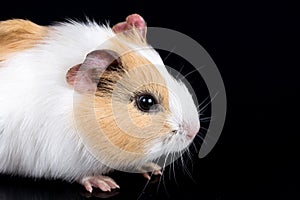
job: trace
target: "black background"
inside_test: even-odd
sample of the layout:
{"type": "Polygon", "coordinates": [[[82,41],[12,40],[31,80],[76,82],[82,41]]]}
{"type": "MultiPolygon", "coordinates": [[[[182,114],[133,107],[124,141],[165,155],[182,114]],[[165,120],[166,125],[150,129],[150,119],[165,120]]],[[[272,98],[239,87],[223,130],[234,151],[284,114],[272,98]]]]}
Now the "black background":
{"type": "MultiPolygon", "coordinates": [[[[225,2],[221,3],[213,1],[209,3],[186,1],[125,1],[119,2],[115,1],[100,3],[103,1],[78,1],[68,2],[42,1],[34,3],[23,1],[3,3],[0,8],[0,19],[4,20],[12,18],[26,18],[43,25],[47,25],[54,21],[59,21],[69,18],[83,20],[87,16],[98,21],[110,20],[112,25],[122,20],[130,13],[139,13],[144,17],[149,26],[170,28],[181,32],[191,37],[200,43],[212,57],[218,67],[223,78],[227,94],[228,108],[225,126],[219,141],[211,153],[203,159],[198,159],[197,153],[192,151],[193,163],[185,156],[187,170],[191,173],[192,179],[181,164],[177,162],[175,168],[170,177],[168,168],[160,184],[156,183],[151,183],[144,189],[146,182],[143,178],[136,174],[126,174],[119,172],[112,174],[122,188],[110,194],[95,191],[92,196],[102,198],[112,196],[113,199],[175,199],[300,199],[299,168],[299,155],[297,151],[298,144],[300,103],[299,64],[296,59],[299,54],[299,11],[296,6],[288,2],[225,2]]],[[[0,180],[0,199],[82,199],[89,197],[79,185],[66,183],[61,181],[34,180],[1,175],[0,180]]],[[[190,80],[197,88],[197,83],[191,75],[190,80]]],[[[178,69],[182,66],[173,66],[178,69]]]]}

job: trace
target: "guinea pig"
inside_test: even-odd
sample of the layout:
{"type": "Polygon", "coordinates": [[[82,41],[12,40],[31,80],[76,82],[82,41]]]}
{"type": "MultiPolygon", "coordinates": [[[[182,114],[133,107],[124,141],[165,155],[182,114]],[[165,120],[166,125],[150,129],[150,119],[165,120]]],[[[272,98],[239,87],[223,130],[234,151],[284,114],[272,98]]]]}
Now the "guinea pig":
{"type": "Polygon", "coordinates": [[[118,23],[111,28],[107,25],[100,25],[91,21],[83,22],[68,21],[49,26],[41,26],[27,20],[15,19],[0,22],[0,173],[13,174],[38,178],[61,179],[82,184],[88,192],[92,192],[93,187],[106,191],[119,187],[115,181],[106,175],[114,169],[123,170],[131,169],[142,173],[151,170],[160,175],[160,167],[150,162],[162,156],[174,152],[180,152],[189,146],[199,130],[200,124],[197,108],[186,86],[169,74],[160,56],[146,41],[147,26],[144,20],[139,14],[132,14],[127,17],[125,22],[118,23]]]}

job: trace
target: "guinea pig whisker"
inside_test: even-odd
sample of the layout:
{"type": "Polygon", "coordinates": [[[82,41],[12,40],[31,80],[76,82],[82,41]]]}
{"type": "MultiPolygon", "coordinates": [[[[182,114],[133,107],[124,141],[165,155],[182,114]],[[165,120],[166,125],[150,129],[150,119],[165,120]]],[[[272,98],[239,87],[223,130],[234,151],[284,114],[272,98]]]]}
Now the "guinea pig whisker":
{"type": "Polygon", "coordinates": [[[188,76],[199,70],[204,68],[206,65],[202,65],[202,66],[197,67],[193,70],[186,74],[180,79],[181,81],[186,78],[188,77],[186,76],[188,76]]]}
{"type": "Polygon", "coordinates": [[[174,179],[176,184],[178,185],[176,177],[176,176],[175,172],[176,174],[175,169],[175,153],[172,153],[173,160],[172,164],[173,166],[172,165],[173,169],[174,174],[173,172],[174,179]]]}
{"type": "Polygon", "coordinates": [[[171,180],[172,168],[172,167],[174,163],[173,156],[172,157],[173,153],[172,152],[168,153],[170,154],[170,159],[171,161],[169,166],[168,167],[169,175],[168,180],[171,180]]]}
{"type": "Polygon", "coordinates": [[[213,116],[208,117],[200,118],[200,122],[208,122],[213,120],[214,119],[213,116]]]}
{"type": "Polygon", "coordinates": [[[193,147],[197,154],[198,152],[198,150],[196,146],[195,141],[194,141],[190,144],[194,146],[193,147]]]}
{"type": "Polygon", "coordinates": [[[182,163],[182,167],[184,171],[191,179],[195,184],[196,182],[193,178],[190,172],[186,166],[183,161],[183,156],[181,157],[182,163]]]}
{"type": "Polygon", "coordinates": [[[189,173],[187,173],[186,169],[185,168],[185,164],[183,158],[183,154],[180,158],[182,167],[181,168],[183,173],[184,173],[188,174],[189,177],[189,173]]]}
{"type": "Polygon", "coordinates": [[[157,193],[158,191],[162,180],[164,188],[166,192],[167,196],[169,196],[169,194],[168,194],[166,186],[164,181],[165,181],[164,177],[164,173],[166,165],[167,159],[170,153],[171,152],[168,152],[165,158],[164,163],[162,167],[162,174],[159,180],[158,186],[157,189],[157,193]]]}
{"type": "MultiPolygon", "coordinates": [[[[198,134],[197,133],[196,137],[201,139],[202,143],[200,144],[207,145],[207,143],[204,138],[204,137],[198,134]]],[[[198,140],[193,140],[196,141],[198,140]]]]}
{"type": "Polygon", "coordinates": [[[204,127],[200,127],[200,131],[203,130],[207,131],[210,130],[204,127]]]}
{"type": "Polygon", "coordinates": [[[201,106],[211,97],[209,95],[203,100],[202,101],[197,107],[197,111],[200,107],[201,106]]]}
{"type": "Polygon", "coordinates": [[[138,200],[141,198],[144,193],[144,192],[149,184],[151,179],[147,180],[147,181],[145,185],[142,190],[137,199],[138,200]]]}
{"type": "Polygon", "coordinates": [[[202,145],[204,141],[203,137],[199,134],[198,133],[192,143],[195,147],[196,152],[200,151],[197,149],[197,146],[201,145],[200,146],[202,145]]]}
{"type": "Polygon", "coordinates": [[[171,155],[171,162],[169,166],[169,179],[171,179],[171,170],[172,172],[171,167],[173,163],[172,153],[171,155]]]}
{"type": "Polygon", "coordinates": [[[192,155],[189,149],[187,149],[187,153],[189,158],[191,162],[191,166],[192,170],[191,168],[192,172],[194,168],[193,164],[193,160],[192,155]]]}
{"type": "Polygon", "coordinates": [[[200,113],[204,113],[202,111],[215,99],[219,92],[216,92],[214,96],[210,99],[210,101],[203,106],[199,111],[200,113]]]}
{"type": "Polygon", "coordinates": [[[183,64],[177,74],[175,78],[178,79],[179,75],[180,75],[182,70],[184,66],[184,64],[183,64]]]}
{"type": "MultiPolygon", "coordinates": [[[[147,181],[144,187],[143,188],[143,189],[137,199],[140,199],[141,197],[144,193],[144,192],[149,184],[150,182],[155,169],[154,168],[150,175],[150,179],[148,180],[147,181]]],[[[159,160],[155,161],[157,162],[153,162],[157,165],[158,165],[159,160]]],[[[163,174],[162,172],[162,174],[161,177],[163,174]]]]}
{"type": "Polygon", "coordinates": [[[177,47],[173,47],[172,49],[164,59],[163,61],[165,62],[168,58],[174,51],[176,48],[177,47]]]}
{"type": "Polygon", "coordinates": [[[182,167],[183,167],[184,163],[183,162],[183,156],[181,156],[180,159],[182,167]]]}
{"type": "Polygon", "coordinates": [[[208,145],[207,140],[217,140],[210,134],[206,134],[210,132],[210,130],[203,127],[202,128],[201,126],[200,131],[199,133],[201,134],[197,134],[195,137],[194,142],[199,142],[199,144],[204,145],[208,145]],[[205,130],[207,132],[205,133],[201,132],[201,130],[205,130]],[[202,143],[197,140],[199,138],[200,138],[202,142],[202,143]],[[206,135],[203,135],[204,134],[206,135]]]}
{"type": "Polygon", "coordinates": [[[201,109],[201,113],[199,110],[198,114],[199,118],[202,118],[200,117],[206,114],[203,114],[207,111],[208,107],[204,108],[202,111],[201,109]]]}

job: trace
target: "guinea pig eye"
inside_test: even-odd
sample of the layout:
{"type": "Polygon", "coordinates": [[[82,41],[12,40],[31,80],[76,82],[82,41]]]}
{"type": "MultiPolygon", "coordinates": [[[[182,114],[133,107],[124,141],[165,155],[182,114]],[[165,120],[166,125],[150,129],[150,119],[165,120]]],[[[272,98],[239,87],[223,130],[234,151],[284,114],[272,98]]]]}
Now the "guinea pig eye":
{"type": "Polygon", "coordinates": [[[136,104],[139,110],[143,111],[144,112],[154,112],[158,110],[158,106],[157,105],[158,103],[155,97],[154,97],[150,94],[141,94],[136,97],[136,104]]]}

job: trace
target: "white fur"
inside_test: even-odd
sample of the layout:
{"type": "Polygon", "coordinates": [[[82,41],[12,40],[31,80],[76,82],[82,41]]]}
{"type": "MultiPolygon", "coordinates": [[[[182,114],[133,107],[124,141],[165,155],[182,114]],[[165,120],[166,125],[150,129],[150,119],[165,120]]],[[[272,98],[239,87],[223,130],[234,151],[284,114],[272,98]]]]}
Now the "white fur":
{"type": "Polygon", "coordinates": [[[56,26],[50,28],[49,38],[42,44],[34,48],[14,54],[7,60],[0,64],[0,168],[0,172],[9,173],[13,173],[37,177],[43,177],[62,178],[70,181],[78,180],[84,176],[105,173],[109,170],[98,161],[85,149],[76,132],[76,126],[72,120],[73,108],[73,90],[66,84],[65,77],[67,71],[70,67],[82,62],[87,53],[95,49],[113,34],[110,29],[90,23],[86,25],[77,23],[67,23],[56,26]]]}
{"type": "MultiPolygon", "coordinates": [[[[13,54],[6,60],[0,63],[0,173],[12,173],[36,177],[60,178],[70,181],[79,180],[86,176],[105,173],[111,170],[97,160],[86,150],[79,137],[73,119],[73,90],[65,81],[66,72],[70,67],[82,62],[88,53],[98,48],[101,44],[114,35],[111,29],[94,23],[84,24],[74,22],[61,24],[51,27],[47,38],[39,45],[31,49],[13,54]]],[[[142,52],[143,55],[156,65],[161,74],[165,77],[170,96],[170,108],[172,112],[169,121],[175,129],[181,124],[185,123],[191,126],[199,126],[198,115],[193,101],[186,87],[174,80],[163,66],[163,62],[157,53],[151,49],[142,52]]],[[[179,140],[183,140],[181,136],[175,136],[173,144],[168,149],[164,149],[161,141],[152,146],[150,159],[157,157],[163,152],[175,151],[188,145],[189,141],[185,140],[181,145],[175,145],[179,140]]]]}

